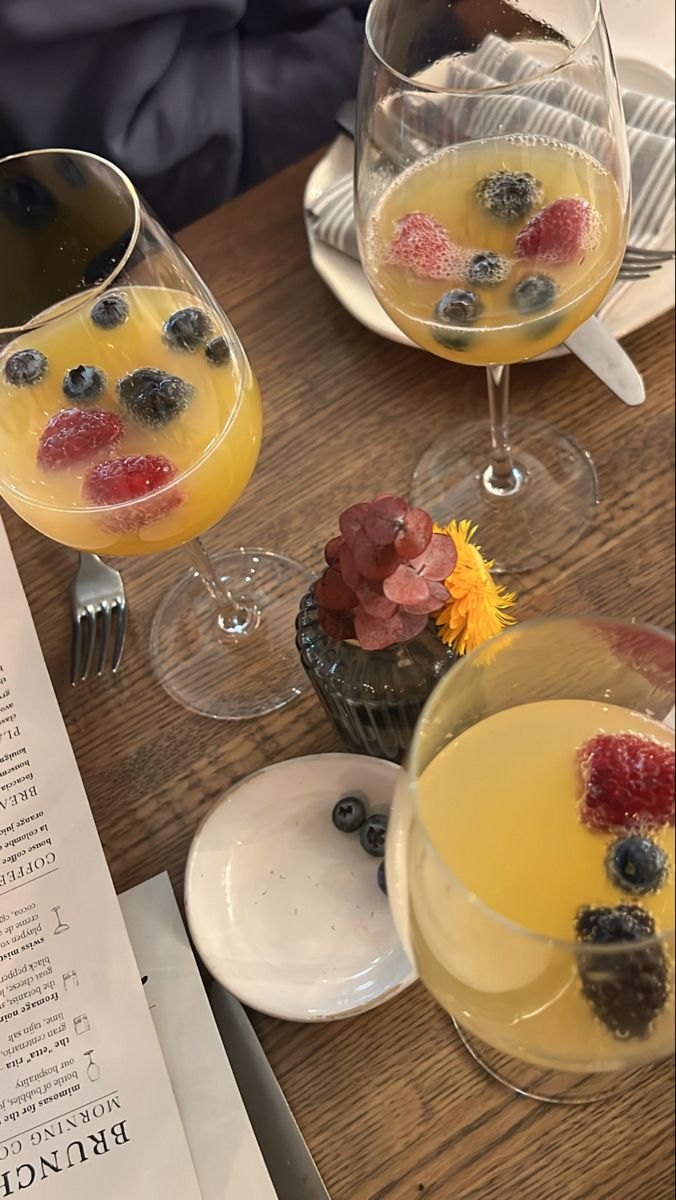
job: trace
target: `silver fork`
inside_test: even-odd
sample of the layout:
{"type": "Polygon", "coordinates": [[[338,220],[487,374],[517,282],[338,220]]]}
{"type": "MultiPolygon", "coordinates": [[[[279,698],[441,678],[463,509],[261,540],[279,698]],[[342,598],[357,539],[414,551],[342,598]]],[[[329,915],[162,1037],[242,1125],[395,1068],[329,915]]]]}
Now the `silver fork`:
{"type": "Polygon", "coordinates": [[[618,273],[618,280],[635,280],[647,278],[667,262],[673,260],[675,251],[661,250],[652,250],[628,245],[618,273]]]}
{"type": "Polygon", "coordinates": [[[79,567],[72,585],[73,623],[71,654],[71,682],[73,686],[88,679],[94,669],[98,677],[102,675],[108,661],[113,674],[117,671],[123,654],[126,631],[126,605],[123,582],[120,573],[93,554],[81,553],[79,567]]]}

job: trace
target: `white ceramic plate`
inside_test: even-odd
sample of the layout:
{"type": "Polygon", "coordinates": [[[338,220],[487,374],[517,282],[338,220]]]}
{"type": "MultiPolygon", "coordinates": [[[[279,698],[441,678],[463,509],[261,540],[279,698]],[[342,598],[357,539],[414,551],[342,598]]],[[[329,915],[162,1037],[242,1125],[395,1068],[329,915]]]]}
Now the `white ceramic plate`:
{"type": "Polygon", "coordinates": [[[371,812],[389,811],[400,768],[386,761],[350,754],[325,754],[294,759],[276,764],[245,778],[224,795],[199,828],[188,856],[185,883],[186,916],[197,950],[212,975],[246,1005],[279,1018],[298,1021],[317,1021],[348,1017],[384,1002],[410,985],[417,978],[398,940],[387,900],[377,886],[377,861],[362,850],[358,836],[339,833],[331,822],[332,807],[341,795],[358,793],[364,797],[371,812]]]}
{"type": "MultiPolygon", "coordinates": [[[[410,346],[414,344],[398,328],[378,303],[358,262],[315,239],[310,221],[305,220],[312,262],[317,272],[344,307],[361,323],[372,331],[388,339],[410,346]]],[[[610,334],[619,339],[661,316],[674,306],[675,265],[672,261],[649,279],[616,286],[599,313],[610,334]]],[[[331,184],[351,170],[353,158],[353,144],[347,137],[340,135],[311,173],[305,190],[304,207],[305,212],[331,184]]],[[[631,58],[621,58],[616,61],[622,87],[674,99],[674,77],[667,68],[631,58]]],[[[541,357],[554,357],[567,353],[565,347],[558,347],[541,357]]],[[[668,244],[673,235],[673,229],[665,235],[668,244]]]]}

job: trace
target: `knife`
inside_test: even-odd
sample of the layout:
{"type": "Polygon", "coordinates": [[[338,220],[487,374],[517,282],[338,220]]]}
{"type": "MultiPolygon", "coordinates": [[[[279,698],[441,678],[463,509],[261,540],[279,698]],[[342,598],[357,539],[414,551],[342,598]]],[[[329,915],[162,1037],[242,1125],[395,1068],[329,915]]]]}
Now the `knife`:
{"type": "Polygon", "coordinates": [[[644,383],[642,377],[620,344],[608,331],[597,317],[592,317],[570,334],[563,344],[573,353],[621,399],[630,406],[640,405],[645,401],[646,395],[644,383]]]}
{"type": "Polygon", "coordinates": [[[254,1030],[240,1002],[221,986],[214,982],[210,991],[210,999],[216,1023],[270,1176],[279,1200],[330,1200],[329,1194],[254,1030]]]}
{"type": "MultiPolygon", "coordinates": [[[[620,344],[607,330],[598,318],[592,317],[570,335],[563,344],[574,354],[623,401],[630,406],[640,405],[645,401],[646,395],[642,377],[620,344]]],[[[356,103],[352,100],[344,103],[338,111],[335,119],[338,130],[353,140],[355,136],[356,118],[356,103]]]]}

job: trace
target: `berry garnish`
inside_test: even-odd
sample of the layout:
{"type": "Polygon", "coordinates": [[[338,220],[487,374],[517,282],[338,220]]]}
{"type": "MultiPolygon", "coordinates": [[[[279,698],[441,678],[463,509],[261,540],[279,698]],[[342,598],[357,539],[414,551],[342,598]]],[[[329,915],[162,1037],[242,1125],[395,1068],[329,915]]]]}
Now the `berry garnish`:
{"type": "Polygon", "coordinates": [[[494,287],[502,283],[509,273],[511,266],[509,259],[490,251],[482,251],[473,255],[469,261],[465,274],[466,281],[477,287],[494,287]]]}
{"type": "Polygon", "coordinates": [[[68,370],[63,380],[62,389],[67,398],[81,404],[91,404],[104,393],[106,385],[106,379],[104,373],[95,366],[81,364],[68,370]]]}
{"type": "Polygon", "coordinates": [[[175,478],[176,468],[168,459],[159,455],[143,455],[114,459],[98,464],[90,469],[83,483],[83,496],[88,503],[99,506],[125,505],[122,509],[106,515],[106,528],[120,533],[138,530],[156,522],[182,503],[182,496],[178,488],[173,488],[153,498],[153,494],[163,488],[175,478]]]}
{"type": "Polygon", "coordinates": [[[559,288],[555,281],[549,276],[544,274],[534,274],[522,278],[514,287],[511,294],[511,299],[514,306],[519,312],[526,313],[538,312],[550,306],[556,299],[559,293],[559,288]]]}
{"type": "Polygon", "coordinates": [[[381,861],[378,866],[377,871],[377,882],[380,889],[387,896],[387,887],[385,866],[385,862],[381,861]]]}
{"type": "Polygon", "coordinates": [[[366,807],[364,803],[359,797],[349,795],[343,797],[335,804],[332,815],[333,824],[340,832],[352,833],[360,829],[366,819],[366,807]]]}
{"type": "Polygon", "coordinates": [[[46,357],[40,351],[33,349],[27,349],[14,352],[7,360],[4,369],[5,378],[10,385],[16,387],[32,386],[40,382],[47,375],[48,365],[46,357]]]}
{"type": "Polygon", "coordinates": [[[576,932],[578,939],[588,944],[601,945],[641,941],[654,936],[655,926],[653,916],[639,905],[620,905],[613,907],[592,907],[584,906],[579,910],[576,921],[576,932]]]}
{"type": "Polygon", "coordinates": [[[446,293],[438,302],[435,307],[434,314],[437,320],[450,325],[471,325],[483,314],[484,306],[479,296],[470,291],[456,288],[446,293]]]}
{"type": "Polygon", "coordinates": [[[636,835],[620,838],[610,846],[606,858],[606,868],[609,879],[617,888],[636,895],[642,895],[657,892],[663,885],[666,879],[668,870],[668,859],[664,850],[649,838],[636,835]]]}
{"type": "Polygon", "coordinates": [[[388,262],[408,269],[421,278],[434,279],[445,279],[457,274],[464,253],[453,245],[446,230],[436,219],[424,213],[413,212],[396,221],[396,233],[389,246],[387,257],[388,262]]]}
{"type": "Polygon", "coordinates": [[[360,829],[360,839],[363,849],[372,856],[382,858],[385,853],[385,843],[388,824],[388,816],[384,814],[374,814],[368,817],[360,829]]]}
{"type": "Polygon", "coordinates": [[[55,414],[49,421],[40,438],[37,458],[40,466],[48,470],[62,469],[84,462],[104,450],[109,450],[118,444],[122,438],[124,430],[123,422],[118,415],[101,409],[89,409],[69,408],[55,414]]]}
{"type": "Polygon", "coordinates": [[[581,784],[580,818],[587,827],[613,832],[622,832],[674,824],[674,750],[650,738],[631,733],[610,734],[602,733],[591,738],[578,749],[577,761],[581,784]]]}
{"type": "Polygon", "coordinates": [[[314,595],[319,607],[319,620],[327,633],[338,640],[357,639],[363,649],[381,649],[412,638],[423,630],[430,614],[439,611],[448,601],[449,594],[443,582],[453,571],[457,556],[451,537],[434,533],[432,519],[424,510],[410,507],[402,497],[387,493],[376,497],[372,502],[352,505],[341,514],[339,521],[341,534],[327,542],[325,554],[327,566],[314,588],[314,595]]]}
{"type": "Polygon", "coordinates": [[[213,329],[211,321],[204,311],[195,307],[187,307],[172,314],[166,321],[163,328],[164,340],[171,348],[183,351],[194,352],[205,344],[212,334],[213,329]]]}
{"type": "Polygon", "coordinates": [[[557,200],[534,215],[516,238],[515,249],[517,257],[557,263],[581,262],[586,254],[597,247],[600,239],[601,219],[599,215],[586,200],[576,197],[566,197],[557,200]]]}
{"type": "Polygon", "coordinates": [[[468,349],[476,335],[451,329],[445,329],[439,325],[432,327],[432,335],[435,341],[442,346],[447,349],[458,352],[462,352],[468,349]]]}
{"type": "Polygon", "coordinates": [[[120,403],[126,408],[131,416],[141,423],[156,428],[163,426],[185,411],[194,393],[194,387],[178,377],[154,368],[140,368],[119,379],[117,386],[117,392],[120,403]]]}
{"type": "Polygon", "coordinates": [[[577,938],[590,950],[581,949],[578,955],[578,966],[583,994],[596,1016],[616,1038],[621,1039],[648,1037],[655,1018],[662,1012],[669,995],[669,978],[667,962],[661,945],[657,942],[640,945],[655,936],[655,924],[651,915],[638,905],[619,905],[613,908],[582,908],[578,914],[576,925],[577,938]],[[607,947],[618,946],[616,953],[607,947]]]}
{"type": "Polygon", "coordinates": [[[230,361],[231,353],[229,344],[226,338],[222,336],[217,336],[212,339],[208,343],[205,350],[205,356],[208,362],[214,366],[219,366],[227,364],[230,361]]]}
{"type": "Polygon", "coordinates": [[[480,206],[490,214],[504,221],[511,222],[526,216],[532,209],[542,203],[543,191],[541,183],[528,172],[513,173],[504,169],[491,174],[480,181],[476,187],[476,196],[480,206]]]}
{"type": "Polygon", "coordinates": [[[98,300],[92,309],[90,314],[92,322],[100,328],[106,330],[115,328],[125,323],[129,315],[129,307],[125,296],[121,293],[108,293],[98,300]]]}

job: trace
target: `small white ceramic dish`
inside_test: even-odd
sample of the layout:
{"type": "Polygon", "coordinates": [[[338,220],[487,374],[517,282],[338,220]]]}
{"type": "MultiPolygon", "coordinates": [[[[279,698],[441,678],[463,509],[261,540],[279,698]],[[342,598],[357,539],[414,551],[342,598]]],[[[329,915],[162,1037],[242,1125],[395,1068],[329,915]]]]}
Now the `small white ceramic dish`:
{"type": "MultiPolygon", "coordinates": [[[[397,327],[377,301],[358,262],[320,241],[315,237],[311,221],[305,220],[311,258],[317,272],[340,302],[360,323],[381,336],[408,346],[414,345],[397,327]]],[[[611,334],[619,339],[668,312],[674,306],[675,264],[671,261],[648,279],[617,286],[598,314],[611,334]]],[[[305,213],[331,184],[351,170],[353,159],[353,143],[342,134],[315,167],[307,182],[304,199],[305,213]]],[[[674,99],[674,77],[668,68],[633,58],[621,58],[616,61],[622,87],[674,99]]],[[[564,347],[558,347],[541,357],[555,357],[568,353],[564,347]]],[[[665,243],[670,245],[673,238],[673,227],[665,232],[665,243]]]]}
{"type": "Polygon", "coordinates": [[[294,759],[272,765],[244,779],[226,793],[203,822],[194,839],[186,866],[185,893],[187,920],[197,950],[212,975],[245,1004],[273,1016],[294,1021],[318,1021],[349,1017],[382,1003],[412,984],[417,977],[399,942],[387,900],[376,884],[378,861],[362,850],[358,836],[339,833],[330,820],[334,803],[341,795],[360,794],[371,812],[389,812],[400,768],[386,761],[355,755],[335,753],[294,759]]]}

